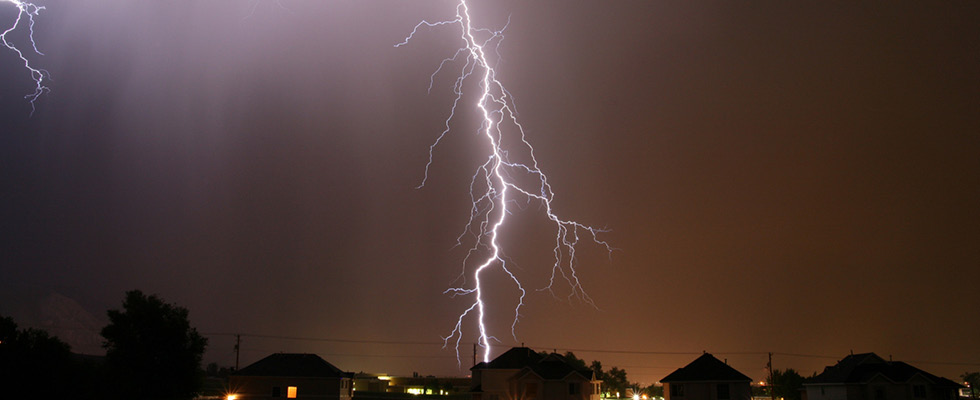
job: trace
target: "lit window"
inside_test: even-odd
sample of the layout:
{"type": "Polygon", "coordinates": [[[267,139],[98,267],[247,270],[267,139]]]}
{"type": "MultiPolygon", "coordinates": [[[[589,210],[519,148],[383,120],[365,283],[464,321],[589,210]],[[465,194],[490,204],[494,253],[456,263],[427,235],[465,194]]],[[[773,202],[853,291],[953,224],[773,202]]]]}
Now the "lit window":
{"type": "Polygon", "coordinates": [[[297,387],[295,386],[288,386],[287,389],[287,398],[296,398],[297,396],[297,387]]]}

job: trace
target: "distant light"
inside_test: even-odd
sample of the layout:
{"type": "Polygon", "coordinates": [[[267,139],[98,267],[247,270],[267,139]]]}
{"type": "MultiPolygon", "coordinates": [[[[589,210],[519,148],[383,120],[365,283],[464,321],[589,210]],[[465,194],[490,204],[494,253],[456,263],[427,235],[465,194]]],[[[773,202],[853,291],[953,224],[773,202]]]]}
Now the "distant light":
{"type": "Polygon", "coordinates": [[[238,399],[238,395],[236,394],[229,394],[226,396],[226,400],[236,400],[238,399]]]}
{"type": "Polygon", "coordinates": [[[633,400],[640,400],[640,395],[638,394],[634,394],[632,397],[633,400]]]}
{"type": "Polygon", "coordinates": [[[391,380],[391,377],[386,375],[379,375],[377,378],[377,379],[386,381],[391,380]]]}

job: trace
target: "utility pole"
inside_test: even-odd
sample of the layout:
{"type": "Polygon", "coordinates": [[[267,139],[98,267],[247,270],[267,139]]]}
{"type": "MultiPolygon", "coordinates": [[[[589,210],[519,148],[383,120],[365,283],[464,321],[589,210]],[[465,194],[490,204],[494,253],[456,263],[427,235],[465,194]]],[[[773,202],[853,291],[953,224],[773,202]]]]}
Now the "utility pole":
{"type": "Polygon", "coordinates": [[[238,371],[239,367],[240,344],[241,340],[241,336],[240,334],[236,334],[236,343],[234,347],[235,353],[236,351],[236,356],[235,371],[238,371]]]}
{"type": "Polygon", "coordinates": [[[772,357],[773,353],[769,351],[768,356],[768,362],[767,366],[769,371],[769,388],[771,400],[775,400],[775,386],[773,378],[772,357]]]}

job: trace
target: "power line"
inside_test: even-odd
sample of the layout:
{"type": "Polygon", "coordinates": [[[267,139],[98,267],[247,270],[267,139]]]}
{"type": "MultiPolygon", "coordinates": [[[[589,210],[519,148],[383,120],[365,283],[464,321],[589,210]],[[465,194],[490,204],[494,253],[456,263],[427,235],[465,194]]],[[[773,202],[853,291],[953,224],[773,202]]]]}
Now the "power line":
{"type": "Polygon", "coordinates": [[[980,366],[980,362],[971,363],[967,362],[944,362],[926,361],[922,361],[910,360],[909,363],[927,364],[944,365],[948,365],[971,366],[980,366]]]}
{"type": "Polygon", "coordinates": [[[325,338],[303,337],[288,336],[244,333],[239,334],[233,333],[202,333],[202,335],[209,336],[236,336],[238,335],[246,337],[271,339],[303,341],[326,342],[369,344],[407,345],[434,345],[443,346],[445,343],[437,342],[403,341],[360,340],[358,339],[343,339],[325,338]]]}
{"type": "Polygon", "coordinates": [[[794,353],[788,353],[774,352],[771,354],[777,355],[795,357],[812,358],[835,359],[835,360],[840,358],[839,356],[819,355],[802,354],[794,353]]]}
{"type": "MultiPolygon", "coordinates": [[[[368,340],[354,339],[346,339],[315,337],[306,337],[262,334],[240,333],[242,334],[216,332],[214,333],[201,333],[206,336],[233,336],[240,335],[246,337],[270,339],[319,342],[350,343],[363,344],[404,345],[439,346],[445,346],[444,342],[416,341],[368,340]]],[[[531,348],[549,350],[563,350],[568,352],[587,353],[675,356],[682,355],[700,355],[705,352],[687,351],[657,351],[637,350],[569,348],[550,346],[526,346],[531,348]]],[[[774,356],[839,360],[841,356],[782,352],[771,352],[774,356]]],[[[909,363],[937,365],[980,366],[980,362],[952,362],[932,361],[910,360],[909,363]]],[[[767,356],[770,352],[758,351],[715,351],[711,354],[722,355],[734,355],[767,356]]],[[[360,356],[351,354],[346,356],[360,356]]]]}
{"type": "MultiPolygon", "coordinates": [[[[363,354],[341,353],[317,353],[317,355],[327,357],[353,357],[376,358],[399,358],[422,359],[439,359],[443,358],[448,359],[455,359],[455,356],[451,355],[400,355],[378,354],[363,354]]],[[[240,351],[247,352],[253,352],[274,353],[281,352],[281,350],[275,350],[259,348],[243,347],[240,351]]]]}
{"type": "MultiPolygon", "coordinates": [[[[614,350],[592,349],[559,348],[559,349],[571,352],[590,353],[624,354],[658,355],[697,355],[703,353],[695,352],[687,352],[665,351],[648,351],[626,350],[614,350]]],[[[532,346],[530,347],[543,348],[547,348],[543,346],[532,346]]]]}

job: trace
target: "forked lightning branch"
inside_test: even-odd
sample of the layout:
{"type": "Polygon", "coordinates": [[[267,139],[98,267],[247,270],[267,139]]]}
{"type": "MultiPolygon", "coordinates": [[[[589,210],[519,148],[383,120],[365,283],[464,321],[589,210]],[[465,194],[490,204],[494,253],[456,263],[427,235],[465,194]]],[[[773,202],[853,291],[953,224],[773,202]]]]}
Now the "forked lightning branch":
{"type": "MultiPolygon", "coordinates": [[[[25,95],[31,104],[33,113],[35,103],[40,96],[49,90],[45,83],[49,76],[47,71],[34,67],[27,55],[30,51],[20,50],[24,46],[29,45],[34,54],[43,55],[38,49],[34,39],[34,28],[35,18],[44,8],[31,3],[24,2],[20,0],[0,0],[0,6],[5,7],[11,5],[16,8],[16,16],[11,25],[0,34],[0,43],[9,50],[15,53],[22,63],[25,73],[29,75],[35,84],[32,92],[25,95]],[[28,44],[18,46],[14,37],[19,32],[24,32],[25,39],[28,44]]],[[[2,10],[3,15],[7,15],[6,10],[2,10]]]]}
{"type": "MultiPolygon", "coordinates": [[[[436,75],[454,67],[457,73],[452,89],[455,96],[441,132],[431,145],[420,188],[426,184],[434,155],[442,141],[449,135],[457,113],[463,107],[476,107],[480,120],[475,129],[484,142],[485,157],[473,173],[469,189],[472,202],[468,220],[457,242],[470,248],[462,261],[462,272],[445,294],[471,299],[457,319],[450,333],[443,338],[446,346],[454,344],[459,363],[459,346],[465,335],[473,335],[482,350],[482,361],[490,361],[492,336],[488,318],[488,309],[500,305],[489,303],[487,294],[492,290],[485,282],[489,274],[501,274],[512,282],[519,294],[509,322],[511,335],[516,339],[516,328],[528,290],[508,263],[508,250],[503,247],[503,228],[517,215],[518,208],[531,210],[530,203],[535,203],[554,228],[553,247],[554,260],[550,266],[550,281],[543,287],[534,290],[551,292],[557,284],[568,285],[569,297],[596,306],[585,290],[576,271],[576,250],[581,241],[589,241],[611,252],[612,248],[597,236],[605,230],[560,217],[552,207],[555,196],[547,177],[539,166],[534,150],[518,119],[511,95],[498,78],[491,59],[504,37],[504,28],[497,30],[475,27],[467,0],[460,0],[456,5],[454,18],[437,22],[423,21],[417,24],[409,35],[394,47],[406,46],[423,29],[458,29],[461,46],[450,56],[442,60],[430,78],[430,91],[436,75]],[[463,332],[466,321],[475,321],[477,333],[463,332]],[[480,91],[464,98],[464,89],[475,86],[480,91]]],[[[13,6],[16,14],[11,25],[0,33],[0,43],[15,54],[34,83],[34,89],[25,95],[33,107],[38,98],[49,90],[46,84],[50,74],[32,64],[30,54],[43,55],[34,41],[34,19],[45,8],[20,0],[0,0],[0,6],[13,6]]]]}
{"type": "Polygon", "coordinates": [[[452,27],[458,29],[462,45],[449,57],[442,60],[430,79],[430,89],[436,75],[450,68],[459,68],[452,90],[455,96],[443,129],[429,149],[429,158],[420,187],[428,180],[434,152],[446,137],[460,107],[477,107],[481,120],[476,129],[485,142],[485,160],[475,169],[470,186],[471,205],[469,219],[457,242],[471,246],[462,263],[462,276],[444,293],[473,299],[459,316],[450,334],[444,338],[445,345],[454,344],[459,363],[459,346],[464,336],[464,321],[476,320],[476,341],[482,349],[482,361],[489,361],[493,337],[489,329],[488,308],[495,305],[489,304],[487,294],[492,290],[484,283],[488,273],[499,273],[511,280],[519,293],[510,326],[511,335],[516,339],[516,328],[528,290],[507,262],[506,249],[502,247],[503,229],[518,207],[528,208],[527,203],[536,202],[554,228],[554,261],[550,267],[550,280],[546,287],[536,289],[551,292],[555,284],[566,283],[572,293],[568,296],[596,306],[584,289],[575,268],[576,249],[582,238],[601,246],[611,253],[612,248],[597,236],[604,230],[559,217],[551,206],[555,196],[547,177],[539,166],[532,146],[518,120],[511,95],[498,78],[488,52],[495,53],[503,38],[504,29],[496,30],[475,27],[467,0],[459,0],[454,18],[437,22],[421,21],[397,47],[405,46],[423,29],[452,27]],[[480,91],[473,105],[466,102],[463,89],[470,80],[475,80],[480,91]]]}

